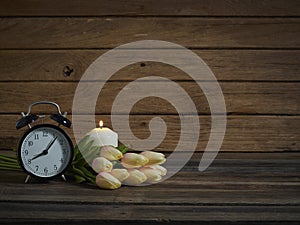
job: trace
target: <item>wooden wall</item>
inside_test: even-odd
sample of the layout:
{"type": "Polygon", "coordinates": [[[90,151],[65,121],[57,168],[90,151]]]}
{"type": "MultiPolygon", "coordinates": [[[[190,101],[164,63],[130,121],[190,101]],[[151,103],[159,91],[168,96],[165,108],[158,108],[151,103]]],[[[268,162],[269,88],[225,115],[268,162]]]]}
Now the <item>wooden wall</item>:
{"type": "MultiPolygon", "coordinates": [[[[300,146],[300,116],[299,112],[300,82],[300,2],[289,0],[229,0],[225,1],[209,0],[194,1],[190,0],[179,1],[165,0],[156,1],[94,0],[54,0],[50,1],[34,0],[0,0],[0,149],[15,148],[22,131],[15,131],[15,122],[20,116],[20,111],[26,111],[30,103],[41,100],[50,100],[59,103],[64,111],[71,112],[73,98],[77,83],[88,66],[98,57],[110,49],[126,43],[139,40],[152,39],[174,42],[190,49],[200,56],[210,67],[219,81],[224,93],[228,114],[228,125],[222,151],[268,152],[275,151],[298,151],[300,146]],[[74,71],[69,76],[63,76],[66,66],[74,71]]],[[[204,151],[210,131],[210,112],[205,98],[200,90],[196,88],[195,83],[183,72],[170,66],[159,63],[142,62],[126,67],[113,76],[105,86],[96,110],[96,118],[105,120],[109,127],[111,106],[114,98],[122,88],[131,81],[144,76],[155,75],[166,77],[175,81],[187,91],[197,106],[201,127],[201,134],[197,151],[204,151]]],[[[147,124],[153,115],[160,115],[168,123],[168,135],[158,149],[163,151],[174,150],[180,134],[180,128],[177,113],[169,103],[153,98],[148,98],[136,105],[133,109],[131,119],[133,132],[139,137],[147,137],[148,133],[147,124]]],[[[44,110],[40,107],[36,112],[44,110]]]]}

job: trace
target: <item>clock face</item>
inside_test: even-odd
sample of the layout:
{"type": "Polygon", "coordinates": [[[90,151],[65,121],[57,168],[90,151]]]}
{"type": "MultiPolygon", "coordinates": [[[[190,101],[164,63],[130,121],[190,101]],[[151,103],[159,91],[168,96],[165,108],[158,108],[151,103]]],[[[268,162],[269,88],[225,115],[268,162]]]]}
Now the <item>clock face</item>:
{"type": "Polygon", "coordinates": [[[48,124],[42,124],[34,127],[30,129],[25,133],[20,142],[18,152],[18,156],[22,166],[25,171],[31,175],[42,178],[48,178],[56,176],[62,174],[71,162],[73,155],[73,146],[71,141],[67,134],[60,128],[56,126],[48,124]]]}

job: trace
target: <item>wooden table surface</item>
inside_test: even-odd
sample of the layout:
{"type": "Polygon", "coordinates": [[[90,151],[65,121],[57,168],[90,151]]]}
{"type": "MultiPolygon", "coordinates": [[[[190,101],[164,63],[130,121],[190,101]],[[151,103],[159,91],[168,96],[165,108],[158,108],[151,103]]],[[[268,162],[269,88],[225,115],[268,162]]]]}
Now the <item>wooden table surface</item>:
{"type": "MultiPolygon", "coordinates": [[[[112,107],[116,97],[131,82],[143,77],[156,76],[167,78],[183,88],[195,104],[201,125],[197,153],[181,172],[163,183],[145,187],[123,187],[115,191],[101,190],[94,186],[73,184],[56,180],[46,184],[36,183],[24,184],[25,173],[0,171],[0,224],[121,224],[186,224],[190,223],[223,224],[300,224],[300,128],[300,75],[300,1],[286,0],[175,0],[63,0],[0,0],[0,150],[16,148],[18,141],[25,129],[16,131],[15,124],[20,118],[20,112],[27,110],[29,105],[36,101],[47,100],[57,102],[71,118],[74,95],[79,81],[94,60],[118,46],[135,41],[158,40],[176,43],[189,49],[205,61],[216,77],[224,94],[227,112],[227,128],[220,154],[211,166],[204,173],[197,170],[199,159],[207,144],[211,130],[211,112],[205,95],[190,76],[178,68],[159,62],[141,61],[123,68],[114,74],[101,91],[95,109],[95,121],[104,120],[105,126],[113,128],[111,123],[112,107]]],[[[174,151],[181,134],[181,127],[177,112],[171,102],[148,96],[131,108],[130,125],[133,133],[139,138],[146,138],[150,135],[148,124],[153,117],[160,116],[166,123],[168,128],[165,140],[155,151],[174,151]]],[[[36,114],[52,114],[48,107],[35,109],[36,114]]],[[[121,129],[118,133],[120,138],[127,134],[129,130],[121,129]]],[[[128,116],[121,109],[113,114],[128,116]]],[[[80,115],[91,113],[83,107],[80,115]]],[[[68,129],[68,133],[74,141],[73,131],[68,129]]],[[[103,78],[99,76],[99,85],[103,84],[103,78]]]]}
{"type": "Polygon", "coordinates": [[[138,222],[142,224],[151,224],[158,223],[175,224],[208,222],[208,224],[253,224],[299,224],[300,216],[300,152],[290,153],[220,153],[212,165],[203,173],[197,170],[200,157],[199,153],[195,154],[190,162],[176,175],[161,183],[145,187],[125,187],[115,190],[102,190],[96,187],[83,184],[79,185],[59,180],[55,180],[48,183],[33,182],[24,185],[25,174],[21,172],[12,172],[0,171],[0,218],[1,224],[21,223],[36,224],[80,224],[84,223],[95,224],[134,224],[138,222]]]}

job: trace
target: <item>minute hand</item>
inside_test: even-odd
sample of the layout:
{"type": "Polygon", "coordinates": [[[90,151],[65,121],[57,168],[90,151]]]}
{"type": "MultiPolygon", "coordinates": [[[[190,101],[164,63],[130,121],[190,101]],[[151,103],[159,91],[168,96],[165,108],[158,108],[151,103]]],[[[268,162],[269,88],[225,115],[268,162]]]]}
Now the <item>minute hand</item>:
{"type": "Polygon", "coordinates": [[[45,150],[45,152],[46,150],[48,154],[48,151],[54,143],[57,138],[56,136],[48,145],[45,150]]]}

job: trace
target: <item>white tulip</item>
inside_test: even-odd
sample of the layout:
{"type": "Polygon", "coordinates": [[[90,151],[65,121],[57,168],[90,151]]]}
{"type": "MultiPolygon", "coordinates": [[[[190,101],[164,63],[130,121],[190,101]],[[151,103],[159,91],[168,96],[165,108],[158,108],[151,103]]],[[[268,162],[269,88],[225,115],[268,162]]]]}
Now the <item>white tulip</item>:
{"type": "Polygon", "coordinates": [[[110,174],[106,172],[100,172],[96,177],[96,183],[100,188],[107,189],[116,189],[120,187],[121,187],[121,182],[116,178],[110,174]]]}
{"type": "Polygon", "coordinates": [[[130,169],[129,171],[128,169],[129,177],[123,181],[125,184],[134,186],[137,185],[141,184],[147,180],[147,178],[145,174],[140,171],[136,169],[130,169]]]}
{"type": "Polygon", "coordinates": [[[95,172],[99,173],[100,172],[110,172],[112,170],[113,166],[111,162],[105,158],[103,157],[98,157],[94,159],[92,163],[92,168],[93,168],[95,172]]]}
{"type": "Polygon", "coordinates": [[[165,176],[167,173],[167,169],[165,167],[158,165],[153,165],[148,167],[156,170],[159,171],[161,176],[165,176]]]}
{"type": "Polygon", "coordinates": [[[163,164],[166,160],[165,155],[161,153],[150,151],[145,151],[139,154],[142,155],[148,159],[149,160],[147,164],[146,164],[147,166],[154,165],[163,164]]]}
{"type": "Polygon", "coordinates": [[[123,166],[126,168],[137,168],[143,166],[148,163],[148,159],[142,155],[134,153],[126,153],[123,157],[121,161],[123,166]]]}
{"type": "Polygon", "coordinates": [[[121,181],[121,182],[129,177],[129,173],[128,173],[127,169],[114,169],[109,173],[116,178],[120,181],[121,181]]]}
{"type": "Polygon", "coordinates": [[[162,176],[161,178],[160,171],[153,169],[149,167],[144,167],[140,169],[141,172],[145,174],[147,178],[147,182],[153,184],[151,183],[156,183],[161,180],[162,176]]]}
{"type": "Polygon", "coordinates": [[[123,154],[117,149],[111,146],[103,146],[102,148],[101,146],[100,153],[100,157],[103,157],[109,160],[118,160],[122,158],[123,156],[123,154]]]}

